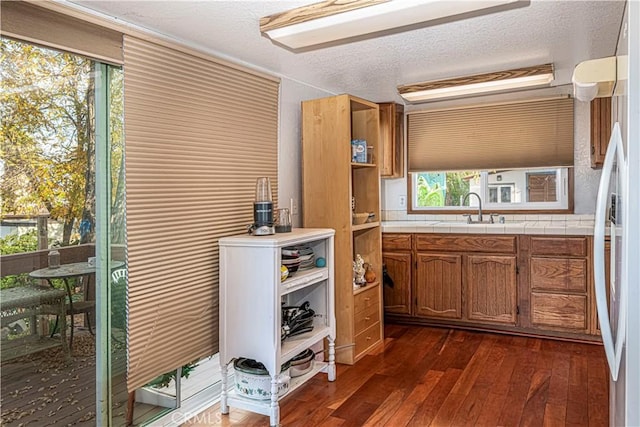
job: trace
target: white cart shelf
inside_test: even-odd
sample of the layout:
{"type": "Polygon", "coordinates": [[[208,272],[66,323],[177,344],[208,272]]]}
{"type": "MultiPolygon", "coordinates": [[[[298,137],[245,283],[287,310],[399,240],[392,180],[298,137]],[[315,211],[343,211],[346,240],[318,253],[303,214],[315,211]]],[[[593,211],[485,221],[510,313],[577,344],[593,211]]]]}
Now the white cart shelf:
{"type": "Polygon", "coordinates": [[[318,372],[326,372],[330,382],[336,378],[335,362],[334,253],[334,229],[293,229],[292,232],[266,236],[254,236],[244,235],[219,239],[220,255],[220,304],[219,351],[222,374],[221,413],[227,414],[230,406],[270,416],[270,425],[279,426],[279,401],[277,379],[282,364],[301,352],[327,338],[329,344],[328,353],[328,362],[315,361],[311,372],[291,380],[287,394],[293,391],[318,372]],[[263,364],[271,377],[271,400],[253,400],[237,394],[234,390],[228,391],[228,366],[236,358],[242,357],[257,360],[263,364]],[[283,282],[280,278],[281,248],[304,244],[312,247],[316,258],[323,257],[326,261],[325,267],[295,272],[283,282]],[[314,327],[310,332],[281,340],[281,305],[296,306],[308,301],[315,312],[314,327]]]}

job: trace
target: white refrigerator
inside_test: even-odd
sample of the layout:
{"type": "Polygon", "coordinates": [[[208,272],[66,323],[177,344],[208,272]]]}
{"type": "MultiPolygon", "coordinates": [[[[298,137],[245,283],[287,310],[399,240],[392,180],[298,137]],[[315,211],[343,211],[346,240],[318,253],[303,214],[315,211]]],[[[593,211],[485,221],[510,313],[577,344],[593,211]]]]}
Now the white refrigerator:
{"type": "Polygon", "coordinates": [[[610,426],[640,426],[640,1],[630,0],[626,6],[616,53],[617,79],[612,105],[613,130],[602,172],[596,207],[596,218],[594,234],[594,272],[597,308],[604,347],[610,371],[610,426]],[[605,234],[608,229],[611,242],[609,289],[605,288],[604,249],[605,234]]]}

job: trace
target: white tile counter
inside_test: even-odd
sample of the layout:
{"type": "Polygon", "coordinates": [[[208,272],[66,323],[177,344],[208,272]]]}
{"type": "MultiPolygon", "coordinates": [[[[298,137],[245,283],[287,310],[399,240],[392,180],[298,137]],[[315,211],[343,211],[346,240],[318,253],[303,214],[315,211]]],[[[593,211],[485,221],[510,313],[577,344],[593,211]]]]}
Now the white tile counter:
{"type": "Polygon", "coordinates": [[[476,234],[517,234],[540,235],[592,235],[594,230],[594,224],[593,220],[578,219],[574,220],[545,221],[539,220],[507,221],[503,224],[499,223],[493,224],[467,224],[463,222],[425,220],[427,221],[382,221],[382,232],[409,233],[453,233],[476,234]]]}

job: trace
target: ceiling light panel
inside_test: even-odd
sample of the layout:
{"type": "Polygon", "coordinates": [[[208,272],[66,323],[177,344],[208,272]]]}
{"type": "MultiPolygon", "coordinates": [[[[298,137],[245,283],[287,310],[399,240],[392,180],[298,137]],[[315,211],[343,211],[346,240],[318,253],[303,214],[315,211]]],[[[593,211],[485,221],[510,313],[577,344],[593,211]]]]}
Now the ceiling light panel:
{"type": "Polygon", "coordinates": [[[275,42],[293,49],[298,49],[322,44],[420,23],[517,2],[519,0],[485,0],[463,1],[439,0],[357,0],[340,2],[336,5],[336,0],[330,0],[262,18],[260,22],[260,31],[275,42]]]}
{"type": "Polygon", "coordinates": [[[531,87],[548,85],[554,80],[553,67],[552,63],[543,65],[461,77],[399,86],[398,91],[403,98],[410,102],[426,101],[494,92],[531,87]]]}

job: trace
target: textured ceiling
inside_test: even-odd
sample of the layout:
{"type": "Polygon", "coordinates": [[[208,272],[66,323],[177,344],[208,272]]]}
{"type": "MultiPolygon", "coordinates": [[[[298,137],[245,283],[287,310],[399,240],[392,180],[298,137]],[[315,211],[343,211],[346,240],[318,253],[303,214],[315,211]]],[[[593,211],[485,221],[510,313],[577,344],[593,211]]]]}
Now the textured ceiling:
{"type": "Polygon", "coordinates": [[[527,6],[456,21],[427,26],[412,30],[301,53],[294,53],[273,44],[259,33],[259,18],[316,1],[115,1],[73,0],[76,4],[172,37],[198,47],[334,93],[348,93],[378,102],[394,100],[401,101],[396,89],[398,85],[549,63],[554,63],[556,74],[554,86],[570,83],[572,71],[576,64],[587,59],[614,55],[624,5],[624,1],[568,1],[532,0],[527,6]]]}

